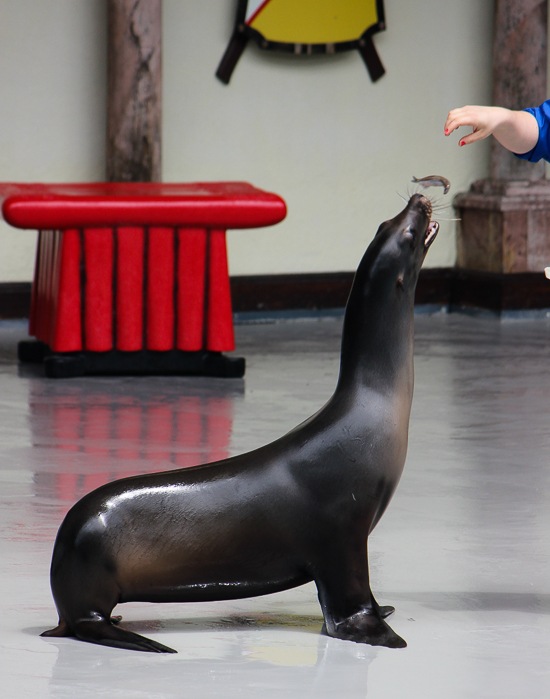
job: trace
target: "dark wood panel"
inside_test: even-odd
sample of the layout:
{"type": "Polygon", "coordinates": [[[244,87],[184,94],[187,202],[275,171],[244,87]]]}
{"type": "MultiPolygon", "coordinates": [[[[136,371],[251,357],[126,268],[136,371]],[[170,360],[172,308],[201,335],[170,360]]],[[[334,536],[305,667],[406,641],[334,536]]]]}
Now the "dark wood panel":
{"type": "Polygon", "coordinates": [[[0,284],[0,319],[17,319],[29,317],[31,294],[31,282],[5,282],[0,284]]]}
{"type": "MultiPolygon", "coordinates": [[[[486,309],[498,312],[512,310],[532,310],[550,308],[550,281],[541,273],[500,274],[455,268],[429,268],[421,271],[415,299],[416,305],[437,305],[455,308],[465,307],[486,309]]],[[[231,288],[233,307],[234,312],[261,311],[307,310],[312,311],[345,307],[354,276],[352,272],[330,273],[249,276],[231,277],[231,288]]],[[[0,319],[28,318],[30,306],[31,282],[0,282],[0,319]]]]}
{"type": "MultiPolygon", "coordinates": [[[[428,268],[421,271],[417,287],[415,301],[416,305],[438,305],[452,308],[469,307],[500,311],[550,308],[550,281],[545,278],[544,273],[524,273],[512,274],[492,273],[456,268],[428,268]]],[[[353,272],[233,277],[231,281],[233,308],[235,312],[290,310],[296,309],[317,310],[344,307],[353,279],[353,272]]]]}
{"type": "Polygon", "coordinates": [[[253,311],[272,311],[301,309],[316,310],[345,307],[355,273],[343,272],[337,273],[276,275],[231,277],[231,289],[234,312],[253,311]]]}
{"type": "Polygon", "coordinates": [[[448,306],[451,301],[452,288],[455,274],[455,269],[451,268],[429,268],[421,270],[417,286],[415,300],[415,304],[420,305],[441,305],[448,306]]]}

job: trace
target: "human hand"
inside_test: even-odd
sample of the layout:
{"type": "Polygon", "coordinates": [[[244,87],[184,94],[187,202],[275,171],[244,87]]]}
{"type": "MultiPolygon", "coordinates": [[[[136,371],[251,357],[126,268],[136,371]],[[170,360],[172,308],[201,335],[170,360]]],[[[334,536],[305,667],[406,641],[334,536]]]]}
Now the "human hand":
{"type": "Polygon", "coordinates": [[[531,151],[537,144],[539,137],[539,128],[537,120],[532,113],[524,110],[517,111],[499,107],[473,106],[466,106],[461,108],[450,111],[445,124],[445,135],[450,135],[453,131],[462,126],[472,126],[473,132],[460,139],[459,144],[461,146],[481,140],[492,134],[498,142],[513,153],[522,154],[531,151]]]}
{"type": "Polygon", "coordinates": [[[466,106],[458,109],[451,110],[448,115],[445,125],[445,135],[448,136],[459,127],[464,126],[472,126],[473,132],[461,138],[459,142],[460,147],[483,139],[490,135],[502,124],[506,121],[509,111],[500,107],[474,106],[466,106]]]}

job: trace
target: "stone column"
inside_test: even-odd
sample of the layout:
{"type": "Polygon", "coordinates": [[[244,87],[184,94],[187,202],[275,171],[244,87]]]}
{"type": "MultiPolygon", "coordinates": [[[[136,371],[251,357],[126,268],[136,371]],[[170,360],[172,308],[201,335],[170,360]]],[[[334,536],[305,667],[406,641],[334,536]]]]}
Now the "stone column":
{"type": "MultiPolygon", "coordinates": [[[[503,147],[493,137],[491,147],[490,179],[474,182],[469,192],[458,195],[453,202],[460,215],[457,242],[457,267],[485,272],[511,273],[533,271],[541,272],[544,267],[550,265],[550,184],[545,178],[544,162],[534,164],[517,158],[503,147]]],[[[540,105],[546,99],[547,79],[547,0],[495,0],[495,17],[493,61],[493,104],[513,109],[540,105]]]]}
{"type": "Polygon", "coordinates": [[[111,181],[134,182],[153,182],[161,180],[161,0],[108,0],[108,101],[107,136],[107,179],[111,181]]]}

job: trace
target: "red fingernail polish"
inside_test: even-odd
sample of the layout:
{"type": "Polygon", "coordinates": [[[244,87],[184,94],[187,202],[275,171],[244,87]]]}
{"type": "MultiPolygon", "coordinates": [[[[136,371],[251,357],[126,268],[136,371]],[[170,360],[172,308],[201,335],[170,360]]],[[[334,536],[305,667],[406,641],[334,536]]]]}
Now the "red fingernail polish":
{"type": "Polygon", "coordinates": [[[464,141],[462,141],[458,144],[461,146],[465,145],[464,141]]]}
{"type": "Polygon", "coordinates": [[[449,134],[448,133],[448,129],[445,129],[445,135],[449,134]]]}

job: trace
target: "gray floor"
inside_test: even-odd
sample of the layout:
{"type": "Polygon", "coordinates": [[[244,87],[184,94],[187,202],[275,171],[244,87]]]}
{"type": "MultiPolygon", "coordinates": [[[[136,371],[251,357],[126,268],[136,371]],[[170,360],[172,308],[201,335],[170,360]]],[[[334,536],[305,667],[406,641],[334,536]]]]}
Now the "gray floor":
{"type": "Polygon", "coordinates": [[[245,381],[172,378],[46,380],[35,368],[18,368],[15,359],[16,340],[26,334],[21,323],[0,323],[0,566],[0,656],[2,697],[119,697],[138,699],[232,697],[334,697],[384,699],[547,698],[550,690],[550,320],[502,320],[440,315],[417,317],[416,383],[407,466],[396,496],[370,540],[373,589],[380,603],[397,605],[390,624],[410,645],[398,651],[330,639],[320,635],[322,619],[313,584],[277,595],[241,601],[190,605],[131,604],[120,607],[126,626],[176,648],[179,654],[163,656],[100,647],[68,639],[42,639],[39,633],[57,622],[47,578],[53,540],[65,512],[75,500],[104,481],[130,474],[204,462],[248,450],[276,438],[318,409],[331,394],[337,377],[340,323],[337,319],[237,326],[238,348],[248,358],[245,381]]]}

